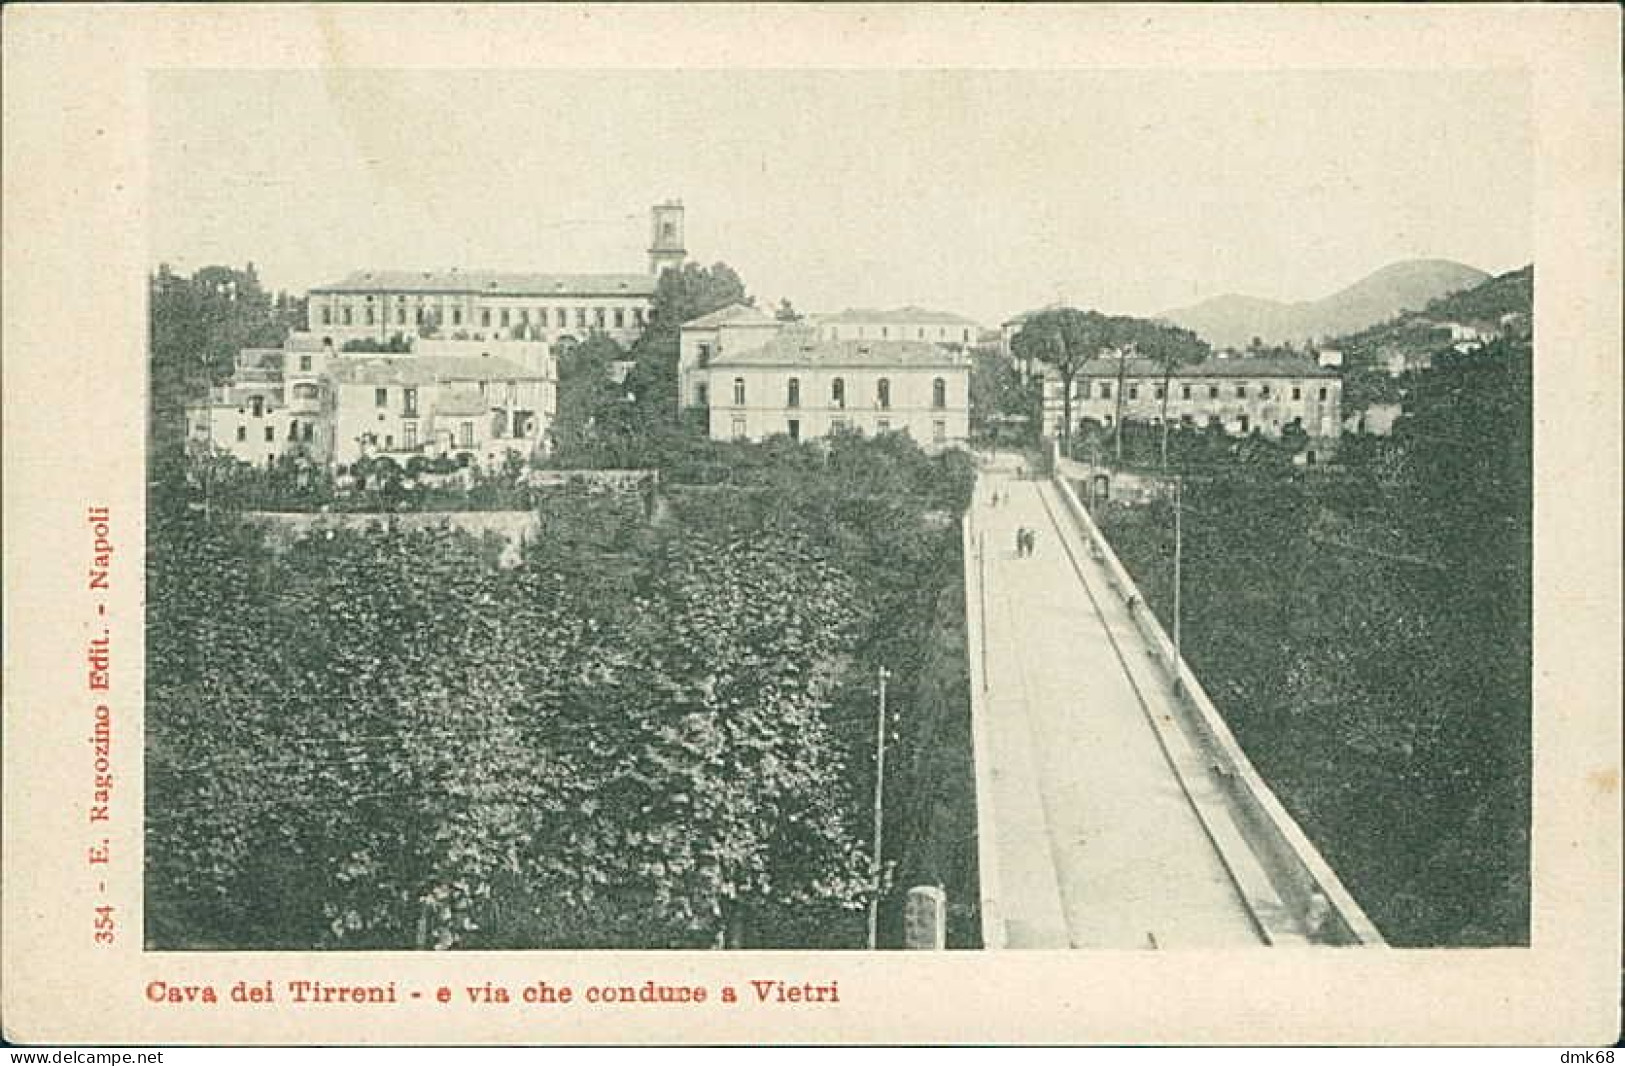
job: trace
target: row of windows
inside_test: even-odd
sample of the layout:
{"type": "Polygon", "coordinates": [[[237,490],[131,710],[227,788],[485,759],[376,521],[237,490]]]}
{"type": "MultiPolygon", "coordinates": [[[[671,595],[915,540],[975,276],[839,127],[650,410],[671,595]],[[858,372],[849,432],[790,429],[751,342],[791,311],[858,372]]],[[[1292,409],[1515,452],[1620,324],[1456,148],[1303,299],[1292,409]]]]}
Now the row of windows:
{"type": "MultiPolygon", "coordinates": [[[[936,443],[945,443],[947,438],[947,422],[941,419],[932,421],[932,440],[936,443]]],[[[746,418],[736,416],[732,420],[732,437],[737,440],[746,439],[748,435],[746,418]]],[[[786,434],[793,440],[801,439],[801,423],[799,419],[787,419],[786,424],[786,434]]],[[[830,422],[831,433],[843,432],[851,426],[845,418],[833,418],[830,422]]],[[[876,420],[876,433],[888,433],[893,428],[889,419],[882,418],[876,420]]]]}
{"type": "MultiPolygon", "coordinates": [[[[827,335],[832,339],[854,336],[851,327],[830,326],[827,335]]],[[[937,327],[936,340],[953,340],[949,327],[937,327]]],[[[889,339],[893,336],[892,327],[883,325],[878,327],[879,331],[878,335],[879,339],[889,339]]],[[[971,339],[971,329],[963,328],[957,331],[960,335],[959,340],[963,343],[969,343],[971,339]]],[[[854,328],[856,338],[865,338],[870,335],[866,332],[869,327],[860,325],[854,328]]],[[[927,340],[928,327],[916,327],[916,340],[927,340]]],[[[906,326],[897,326],[895,336],[899,339],[907,339],[908,330],[906,326]]]]}
{"type": "MultiPolygon", "coordinates": [[[[287,441],[312,442],[314,435],[314,423],[308,422],[290,421],[288,428],[287,441]]],[[[236,428],[236,439],[238,443],[246,442],[248,435],[246,426],[239,424],[236,428]]],[[[275,442],[275,431],[273,426],[267,425],[263,431],[264,442],[271,443],[275,442]]]]}
{"type": "MultiPolygon", "coordinates": [[[[510,406],[516,402],[518,386],[515,381],[495,382],[481,381],[479,385],[479,392],[482,399],[492,403],[499,403],[510,406]]],[[[413,387],[402,387],[400,391],[403,414],[409,417],[414,416],[418,413],[418,390],[413,387]]],[[[390,387],[376,387],[374,391],[375,408],[388,408],[390,399],[390,387]]]]}
{"type": "MultiPolygon", "coordinates": [[[[791,377],[786,382],[785,407],[796,408],[801,407],[801,383],[799,378],[791,377]]],[[[846,405],[846,389],[844,379],[837,377],[831,383],[830,405],[843,410],[846,405]]],[[[876,384],[876,405],[881,409],[889,409],[891,405],[891,384],[888,378],[880,378],[876,384]]],[[[946,408],[946,381],[941,378],[934,378],[932,384],[932,407],[938,409],[946,408]]],[[[742,407],[746,402],[746,384],[744,378],[735,378],[733,382],[733,405],[742,407]]],[[[696,385],[696,401],[702,405],[707,403],[706,383],[701,382],[696,385]]]]}
{"type": "MultiPolygon", "coordinates": [[[[401,390],[403,413],[408,416],[415,416],[418,411],[418,402],[417,388],[404,388],[401,390]]],[[[381,408],[387,407],[389,402],[389,387],[380,387],[375,389],[375,406],[381,408]]]]}
{"type": "MultiPolygon", "coordinates": [[[[292,391],[293,398],[304,400],[312,400],[317,398],[319,394],[319,388],[314,383],[302,382],[294,385],[292,391]]],[[[248,398],[247,409],[253,418],[263,418],[267,412],[266,399],[262,396],[256,395],[248,398]]],[[[239,407],[239,414],[244,410],[239,407]]]]}
{"type": "MultiPolygon", "coordinates": [[[[1248,415],[1239,413],[1233,421],[1234,426],[1242,433],[1246,433],[1253,427],[1248,415]]],[[[1210,427],[1222,427],[1227,423],[1219,414],[1208,414],[1206,424],[1210,427]]],[[[1180,415],[1178,425],[1188,428],[1196,427],[1196,419],[1191,414],[1180,415]]],[[[1304,428],[1302,416],[1298,416],[1290,420],[1289,425],[1300,429],[1304,428]]],[[[1102,415],[1101,424],[1108,428],[1114,424],[1112,414],[1102,415]]],[[[1088,427],[1088,420],[1079,420],[1078,425],[1079,434],[1086,432],[1088,427]]],[[[1062,434],[1065,422],[1057,421],[1055,427],[1056,435],[1062,434]]],[[[1154,426],[1161,426],[1160,418],[1152,418],[1149,423],[1154,426]]],[[[1282,424],[1278,419],[1271,422],[1272,428],[1280,428],[1282,424]]]]}
{"type": "MultiPolygon", "coordinates": [[[[459,422],[456,437],[457,446],[463,448],[472,448],[475,443],[475,423],[469,419],[459,422]]],[[[402,424],[402,449],[408,451],[416,450],[419,445],[419,428],[417,423],[407,422],[402,424]]],[[[393,434],[384,434],[382,441],[383,449],[388,450],[395,450],[395,439],[393,434]]],[[[369,434],[366,439],[373,444],[378,444],[377,434],[369,434]]]]}
{"type": "MultiPolygon", "coordinates": [[[[1090,399],[1097,392],[1100,399],[1112,399],[1112,383],[1108,381],[1093,382],[1085,379],[1074,392],[1083,399],[1090,399]]],[[[1246,399],[1249,395],[1249,384],[1239,383],[1233,387],[1234,399],[1246,399]]],[[[1141,385],[1131,382],[1126,385],[1126,399],[1139,400],[1141,385]]],[[[1220,399],[1223,391],[1219,384],[1211,384],[1206,387],[1207,399],[1220,399]]],[[[1274,395],[1271,384],[1265,383],[1258,388],[1257,397],[1263,399],[1269,399],[1274,395]]],[[[1183,383],[1180,387],[1180,397],[1185,400],[1193,400],[1193,385],[1183,383]]],[[[1297,384],[1290,387],[1290,400],[1297,401],[1302,400],[1303,388],[1297,384]]],[[[1153,386],[1153,399],[1164,399],[1164,386],[1159,383],[1153,386]]],[[[1329,389],[1323,386],[1318,389],[1318,399],[1323,402],[1328,399],[1329,389]]]]}
{"type": "MultiPolygon", "coordinates": [[[[640,328],[647,324],[647,310],[643,307],[578,307],[572,308],[554,308],[553,323],[560,330],[569,326],[573,315],[574,325],[579,328],[589,327],[625,329],[630,324],[640,328]]],[[[321,325],[377,325],[380,314],[387,323],[389,316],[387,308],[379,312],[369,303],[361,308],[358,323],[356,309],[344,305],[336,310],[326,304],[320,308],[321,325]]],[[[503,327],[534,324],[545,328],[549,322],[548,308],[497,308],[496,323],[503,327]]],[[[448,324],[440,309],[419,305],[411,309],[411,320],[418,326],[448,324]]],[[[394,324],[404,326],[408,322],[409,308],[402,302],[394,309],[394,324]]],[[[449,310],[449,325],[455,327],[465,324],[462,306],[454,306],[449,310]]],[[[493,327],[493,308],[479,308],[479,326],[493,327]]]]}

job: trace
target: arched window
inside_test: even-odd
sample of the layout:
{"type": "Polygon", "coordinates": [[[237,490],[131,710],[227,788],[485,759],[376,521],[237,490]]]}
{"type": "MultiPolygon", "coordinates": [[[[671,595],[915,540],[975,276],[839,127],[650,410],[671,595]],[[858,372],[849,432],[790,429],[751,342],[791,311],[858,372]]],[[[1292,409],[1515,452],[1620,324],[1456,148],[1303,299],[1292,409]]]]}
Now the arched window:
{"type": "Polygon", "coordinates": [[[933,380],[932,389],[932,404],[934,408],[941,409],[946,407],[946,381],[940,377],[933,380]]]}
{"type": "Polygon", "coordinates": [[[838,377],[833,380],[831,388],[831,398],[832,406],[838,409],[844,409],[845,405],[845,394],[844,379],[838,377]]]}
{"type": "Polygon", "coordinates": [[[800,383],[798,378],[792,377],[788,379],[786,389],[786,406],[790,408],[796,408],[800,406],[800,383]]]}
{"type": "Polygon", "coordinates": [[[891,392],[889,379],[885,378],[880,378],[877,383],[877,400],[879,408],[884,409],[889,409],[891,404],[891,392]]]}
{"type": "Polygon", "coordinates": [[[745,403],[745,382],[743,378],[735,378],[733,384],[733,401],[735,406],[743,406],[745,403]]]}

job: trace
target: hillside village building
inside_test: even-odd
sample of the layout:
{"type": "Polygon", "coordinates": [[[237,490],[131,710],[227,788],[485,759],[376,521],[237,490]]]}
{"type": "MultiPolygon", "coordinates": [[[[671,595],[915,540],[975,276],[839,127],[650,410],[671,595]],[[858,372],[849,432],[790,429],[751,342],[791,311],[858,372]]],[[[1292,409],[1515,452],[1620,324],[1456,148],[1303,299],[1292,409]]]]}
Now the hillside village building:
{"type": "Polygon", "coordinates": [[[387,456],[401,463],[446,456],[487,465],[546,448],[557,401],[555,346],[600,333],[630,345],[648,324],[660,274],[686,260],[681,202],[672,201],[652,207],[647,274],[559,274],[444,271],[358,271],[337,282],[315,287],[308,293],[307,330],[291,334],[282,349],[244,349],[230,380],[187,409],[188,436],[252,465],[268,465],[287,454],[344,467],[366,456],[387,456]],[[360,341],[379,348],[399,340],[408,351],[344,351],[346,345],[360,341]]]}
{"type": "Polygon", "coordinates": [[[928,341],[883,338],[833,339],[818,322],[782,323],[755,309],[736,305],[683,325],[680,346],[680,407],[705,412],[712,439],[758,441],[777,435],[806,440],[848,429],[870,435],[904,431],[926,449],[962,445],[968,438],[970,360],[966,354],[928,341]]]}
{"type": "Polygon", "coordinates": [[[412,460],[448,457],[487,466],[500,464],[510,452],[527,458],[544,447],[556,408],[556,365],[545,345],[521,342],[416,341],[423,349],[404,354],[338,353],[328,344],[312,348],[306,335],[295,335],[285,349],[247,349],[241,352],[232,381],[211,390],[209,401],[188,406],[189,437],[252,465],[270,465],[283,456],[299,456],[318,463],[347,466],[364,457],[387,456],[403,466],[412,460]]]}
{"type": "Polygon", "coordinates": [[[786,323],[754,307],[742,304],[734,304],[681,325],[679,347],[679,408],[707,408],[710,403],[710,367],[717,359],[736,350],[745,350],[766,345],[786,327],[786,323]]]}
{"type": "MultiPolygon", "coordinates": [[[[1266,437],[1278,437],[1287,426],[1298,426],[1311,437],[1336,439],[1341,430],[1341,379],[1337,372],[1304,358],[1266,356],[1209,359],[1197,364],[1176,368],[1168,384],[1167,418],[1172,422],[1190,426],[1218,425],[1230,434],[1245,435],[1256,429],[1266,437]]],[[[1076,428],[1090,420],[1108,428],[1119,418],[1160,424],[1163,414],[1164,370],[1148,359],[1107,357],[1088,361],[1073,381],[1072,415],[1076,428]]],[[[1063,432],[1064,406],[1060,379],[1053,369],[1046,369],[1043,390],[1043,413],[1045,428],[1057,435],[1063,432]]]]}
{"type": "Polygon", "coordinates": [[[386,455],[405,465],[413,456],[434,457],[469,455],[481,466],[496,466],[511,452],[527,459],[538,449],[553,406],[554,381],[501,357],[410,355],[387,357],[340,358],[329,367],[328,423],[332,434],[332,449],[326,461],[346,466],[365,456],[386,455]]]}
{"type": "Polygon", "coordinates": [[[472,340],[581,341],[594,332],[605,333],[624,345],[633,342],[647,325],[660,273],[685,261],[682,203],[674,201],[652,207],[648,271],[644,273],[566,274],[464,271],[357,271],[338,281],[311,288],[308,295],[308,329],[318,336],[330,338],[340,347],[352,340],[386,341],[392,337],[434,336],[472,340]]]}

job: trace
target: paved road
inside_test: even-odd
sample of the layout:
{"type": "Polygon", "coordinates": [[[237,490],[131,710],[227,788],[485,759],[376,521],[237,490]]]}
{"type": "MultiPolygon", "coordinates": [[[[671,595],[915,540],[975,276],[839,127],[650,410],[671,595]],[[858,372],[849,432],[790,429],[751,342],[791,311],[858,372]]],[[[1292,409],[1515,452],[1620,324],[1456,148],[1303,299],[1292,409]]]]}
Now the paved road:
{"type": "Polygon", "coordinates": [[[1116,628],[1129,655],[1138,649],[1124,640],[1121,620],[1103,618],[1059,541],[1070,536],[1080,559],[1088,560],[1074,530],[1058,527],[1050,515],[1065,515],[1051,485],[995,468],[982,473],[972,517],[985,575],[987,700],[984,727],[988,745],[995,840],[982,861],[997,863],[998,901],[1008,948],[1213,948],[1263,944],[1261,936],[1162,748],[1107,629],[1116,628]],[[1014,531],[1023,525],[1039,531],[1033,556],[1017,558],[1014,531]],[[1007,498],[996,508],[989,503],[993,490],[1007,498]]]}

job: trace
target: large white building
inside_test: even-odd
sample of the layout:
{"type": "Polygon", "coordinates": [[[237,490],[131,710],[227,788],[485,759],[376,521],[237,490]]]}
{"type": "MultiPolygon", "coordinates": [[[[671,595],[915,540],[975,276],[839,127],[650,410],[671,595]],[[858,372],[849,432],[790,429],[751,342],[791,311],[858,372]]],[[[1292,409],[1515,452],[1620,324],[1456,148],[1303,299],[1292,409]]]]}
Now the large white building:
{"type": "Polygon", "coordinates": [[[681,408],[706,408],[710,401],[710,366],[717,359],[736,350],[746,350],[764,345],[778,335],[787,324],[750,305],[734,304],[681,325],[679,347],[679,395],[681,408]]]}
{"type": "MultiPolygon", "coordinates": [[[[1166,412],[1169,422],[1195,426],[1217,425],[1233,435],[1257,431],[1276,438],[1289,426],[1300,428],[1312,437],[1336,438],[1341,432],[1341,377],[1336,371],[1302,357],[1264,356],[1258,357],[1212,358],[1176,369],[1168,381],[1166,412]]],[[[1088,361],[1073,380],[1071,412],[1075,428],[1087,421],[1109,428],[1118,420],[1160,423],[1164,409],[1164,369],[1149,359],[1109,357],[1088,361]]],[[[1043,412],[1045,431],[1059,437],[1064,427],[1064,402],[1060,376],[1051,368],[1044,369],[1043,412]]]]}
{"type": "Polygon", "coordinates": [[[674,201],[652,207],[648,271],[644,273],[568,274],[470,271],[357,271],[338,281],[311,288],[308,295],[307,328],[317,336],[331,339],[339,346],[354,340],[388,341],[392,337],[431,336],[479,341],[491,340],[580,341],[593,332],[605,333],[624,344],[635,340],[647,324],[661,271],[681,265],[685,258],[682,204],[674,201]]]}
{"type": "Polygon", "coordinates": [[[783,323],[737,304],[683,326],[679,370],[682,408],[704,410],[712,439],[759,441],[777,434],[804,440],[847,429],[870,435],[903,431],[927,449],[961,445],[968,439],[970,359],[967,354],[928,341],[891,339],[830,339],[816,323],[783,323]]]}

